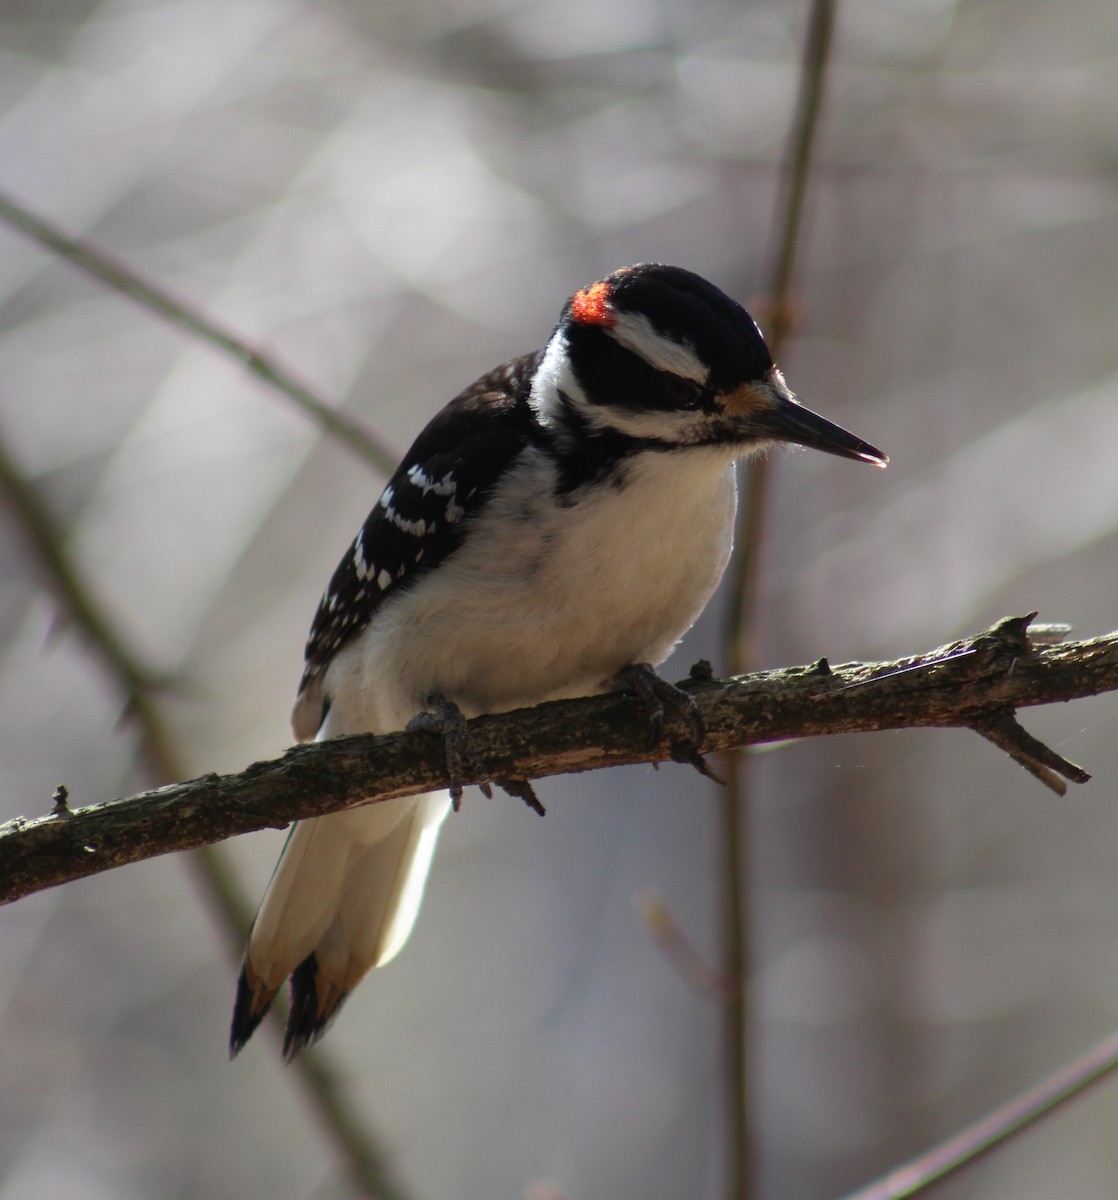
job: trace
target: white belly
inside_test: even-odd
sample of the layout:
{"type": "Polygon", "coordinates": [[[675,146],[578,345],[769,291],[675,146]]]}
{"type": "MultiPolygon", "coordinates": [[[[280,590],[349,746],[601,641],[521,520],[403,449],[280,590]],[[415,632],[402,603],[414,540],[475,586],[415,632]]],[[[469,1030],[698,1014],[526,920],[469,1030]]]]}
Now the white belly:
{"type": "Polygon", "coordinates": [[[525,470],[482,514],[472,539],[413,588],[386,600],[371,625],[338,655],[327,674],[326,687],[345,726],[331,732],[400,729],[423,705],[426,696],[438,691],[457,703],[467,715],[508,710],[556,698],[593,694],[606,679],[631,662],[660,663],[701,612],[721,577],[731,549],[735,500],[734,474],[728,452],[698,448],[686,453],[644,453],[631,460],[623,488],[594,488],[566,508],[538,487],[540,473],[525,470]]]}

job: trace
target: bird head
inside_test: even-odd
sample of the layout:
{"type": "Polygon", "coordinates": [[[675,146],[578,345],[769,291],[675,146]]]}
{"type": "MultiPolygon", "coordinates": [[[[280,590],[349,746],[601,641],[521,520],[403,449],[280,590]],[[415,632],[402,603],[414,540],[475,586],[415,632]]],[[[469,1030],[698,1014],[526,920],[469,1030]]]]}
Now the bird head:
{"type": "Polygon", "coordinates": [[[572,439],[608,438],[615,442],[666,449],[711,446],[738,457],[778,442],[793,443],[881,466],[889,461],[881,451],[800,404],[785,382],[755,321],[742,306],[703,278],[685,269],[654,263],[624,268],[576,292],[565,306],[545,352],[530,398],[540,421],[572,439]]]}

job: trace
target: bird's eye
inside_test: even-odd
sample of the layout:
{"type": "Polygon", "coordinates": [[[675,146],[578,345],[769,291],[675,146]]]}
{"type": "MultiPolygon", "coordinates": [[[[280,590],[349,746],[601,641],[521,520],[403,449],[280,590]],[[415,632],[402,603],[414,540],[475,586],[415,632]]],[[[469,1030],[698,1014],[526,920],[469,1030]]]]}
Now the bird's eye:
{"type": "Polygon", "coordinates": [[[695,407],[700,403],[702,396],[702,390],[698,384],[678,376],[670,376],[666,382],[665,390],[669,399],[678,407],[695,407]]]}

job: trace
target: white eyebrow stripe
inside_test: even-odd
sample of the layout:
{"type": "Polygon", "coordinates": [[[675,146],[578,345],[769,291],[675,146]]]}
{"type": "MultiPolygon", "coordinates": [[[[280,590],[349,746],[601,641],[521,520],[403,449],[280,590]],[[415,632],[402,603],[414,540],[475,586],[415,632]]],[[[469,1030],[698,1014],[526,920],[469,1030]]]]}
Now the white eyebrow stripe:
{"type": "Polygon", "coordinates": [[[653,366],[704,386],[709,378],[709,368],[701,362],[690,345],[672,340],[659,332],[644,314],[617,312],[613,325],[603,326],[608,334],[628,349],[638,354],[653,366]]]}

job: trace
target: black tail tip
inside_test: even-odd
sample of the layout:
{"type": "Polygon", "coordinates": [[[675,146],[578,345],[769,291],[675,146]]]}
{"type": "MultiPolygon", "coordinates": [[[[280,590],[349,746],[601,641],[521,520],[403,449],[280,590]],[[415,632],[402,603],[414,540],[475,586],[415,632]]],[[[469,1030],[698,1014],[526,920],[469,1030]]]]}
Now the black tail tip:
{"type": "Polygon", "coordinates": [[[230,1033],[229,1047],[230,1059],[234,1058],[245,1046],[269,1010],[274,993],[268,995],[258,986],[254,986],[249,982],[246,964],[242,969],[238,982],[230,1033]]]}
{"type": "Polygon", "coordinates": [[[312,952],[293,972],[290,980],[291,997],[283,1044],[283,1056],[289,1063],[303,1049],[314,1044],[326,1031],[339,1011],[346,997],[346,993],[338,993],[321,980],[316,955],[312,952]],[[320,981],[328,994],[320,999],[318,993],[320,981]]]}
{"type": "MultiPolygon", "coordinates": [[[[291,998],[283,1042],[283,1056],[289,1063],[303,1049],[315,1043],[326,1032],[347,996],[321,978],[316,958],[313,952],[292,973],[290,981],[291,998]],[[325,991],[321,999],[318,993],[320,985],[325,991]]],[[[260,981],[250,980],[247,962],[239,976],[229,1041],[230,1059],[235,1058],[248,1042],[269,1011],[275,992],[269,992],[260,981]]]]}

